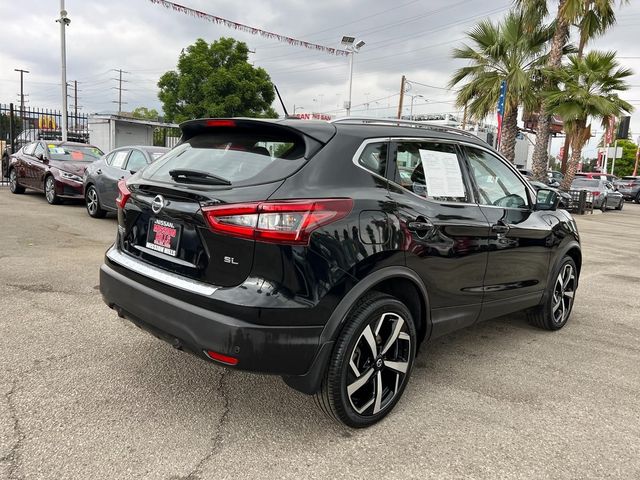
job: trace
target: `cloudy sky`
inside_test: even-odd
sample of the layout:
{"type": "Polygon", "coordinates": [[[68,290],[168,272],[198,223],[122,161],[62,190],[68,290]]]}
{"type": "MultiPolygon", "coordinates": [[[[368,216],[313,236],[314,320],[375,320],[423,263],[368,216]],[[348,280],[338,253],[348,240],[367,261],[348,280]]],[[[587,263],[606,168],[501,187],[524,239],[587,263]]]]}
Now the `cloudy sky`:
{"type": "MultiPolygon", "coordinates": [[[[414,95],[414,113],[458,113],[453,103],[454,94],[445,88],[452,71],[463,64],[450,58],[451,49],[463,42],[465,31],[483,18],[499,19],[511,6],[512,0],[356,0],[325,0],[321,2],[297,0],[245,0],[241,1],[179,0],[181,4],[222,17],[281,34],[337,48],[341,35],[350,34],[367,43],[355,59],[352,114],[390,116],[396,112],[401,74],[415,82],[410,93],[414,95]]],[[[156,84],[161,73],[174,68],[181,49],[199,38],[212,41],[222,36],[232,36],[247,43],[253,51],[249,61],[268,70],[284,98],[290,113],[295,103],[297,112],[326,112],[339,115],[346,96],[347,58],[313,51],[237,31],[169,10],[145,0],[66,0],[66,7],[71,24],[67,29],[67,79],[79,81],[79,103],[84,113],[117,111],[116,73],[111,69],[127,70],[123,111],[140,106],[160,108],[156,84]]],[[[31,71],[25,76],[24,89],[30,106],[60,109],[60,51],[59,24],[54,21],[59,15],[59,2],[52,0],[3,0],[0,4],[0,18],[7,19],[0,30],[0,103],[19,102],[19,74],[13,70],[19,68],[31,71]]],[[[617,50],[622,63],[638,72],[629,80],[634,87],[624,96],[640,110],[640,49],[637,32],[640,27],[640,1],[617,9],[619,24],[606,35],[592,43],[591,48],[617,50]]],[[[640,115],[639,111],[632,119],[631,130],[640,135],[640,115]]],[[[552,149],[559,149],[559,140],[552,149]]]]}

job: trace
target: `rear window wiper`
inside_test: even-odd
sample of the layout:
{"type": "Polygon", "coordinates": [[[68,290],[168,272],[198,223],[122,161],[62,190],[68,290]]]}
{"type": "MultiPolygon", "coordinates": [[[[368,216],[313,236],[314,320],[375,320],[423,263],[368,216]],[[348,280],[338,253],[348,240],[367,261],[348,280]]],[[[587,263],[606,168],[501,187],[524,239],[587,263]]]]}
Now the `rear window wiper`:
{"type": "Polygon", "coordinates": [[[232,185],[229,180],[204,171],[184,169],[174,169],[169,171],[169,175],[176,181],[189,181],[217,185],[232,185]]]}

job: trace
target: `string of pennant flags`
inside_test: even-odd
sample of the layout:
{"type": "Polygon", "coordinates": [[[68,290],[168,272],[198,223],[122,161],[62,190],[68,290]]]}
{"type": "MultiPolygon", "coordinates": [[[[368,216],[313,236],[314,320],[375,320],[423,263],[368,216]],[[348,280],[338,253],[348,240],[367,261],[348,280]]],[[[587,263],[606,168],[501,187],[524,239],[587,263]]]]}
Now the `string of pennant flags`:
{"type": "Polygon", "coordinates": [[[271,32],[236,22],[214,15],[194,9],[166,0],[150,0],[153,4],[158,5],[177,13],[180,13],[213,23],[244,32],[255,35],[259,35],[265,38],[289,44],[289,45],[296,46],[340,56],[345,56],[349,54],[348,51],[330,47],[301,40],[271,32]]]}

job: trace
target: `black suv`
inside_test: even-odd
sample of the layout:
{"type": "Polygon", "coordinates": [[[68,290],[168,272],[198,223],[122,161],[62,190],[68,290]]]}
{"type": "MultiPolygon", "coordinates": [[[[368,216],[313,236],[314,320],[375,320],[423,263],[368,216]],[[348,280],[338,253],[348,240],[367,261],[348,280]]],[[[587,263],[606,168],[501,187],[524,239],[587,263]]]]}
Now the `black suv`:
{"type": "Polygon", "coordinates": [[[618,180],[615,184],[616,188],[623,196],[625,200],[635,201],[636,203],[640,203],[640,176],[625,176],[618,180]]]}
{"type": "Polygon", "coordinates": [[[557,209],[557,194],[544,188],[536,193],[511,164],[485,143],[463,130],[403,121],[347,118],[331,123],[299,120],[205,119],[182,123],[182,142],[169,153],[119,185],[117,241],[107,252],[100,274],[100,290],[109,308],[178,348],[231,368],[281,375],[289,386],[315,397],[326,413],[352,427],[369,426],[384,417],[397,403],[409,379],[417,349],[424,342],[475,323],[528,308],[533,324],[552,331],[564,326],[571,313],[581,265],[581,251],[575,222],[567,212],[557,209]],[[400,179],[399,169],[411,169],[410,181],[400,179]]]}

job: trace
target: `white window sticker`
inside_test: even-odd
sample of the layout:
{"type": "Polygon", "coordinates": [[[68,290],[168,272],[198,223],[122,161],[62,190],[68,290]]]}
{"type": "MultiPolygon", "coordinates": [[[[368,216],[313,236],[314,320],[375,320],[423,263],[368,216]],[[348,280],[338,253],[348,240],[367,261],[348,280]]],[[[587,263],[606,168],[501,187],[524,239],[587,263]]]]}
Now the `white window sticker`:
{"type": "Polygon", "coordinates": [[[419,151],[425,175],[425,179],[428,197],[466,197],[460,166],[455,153],[421,149],[419,151]]]}

